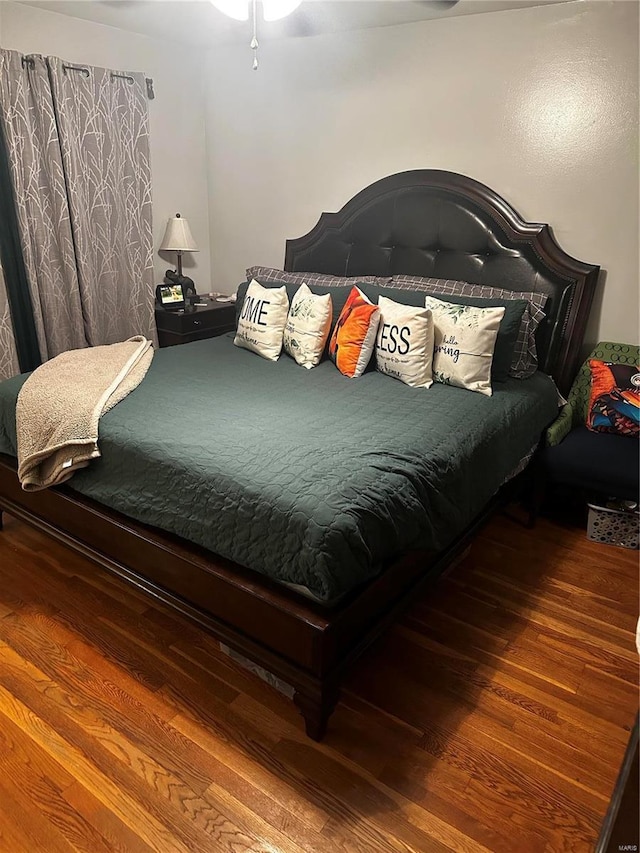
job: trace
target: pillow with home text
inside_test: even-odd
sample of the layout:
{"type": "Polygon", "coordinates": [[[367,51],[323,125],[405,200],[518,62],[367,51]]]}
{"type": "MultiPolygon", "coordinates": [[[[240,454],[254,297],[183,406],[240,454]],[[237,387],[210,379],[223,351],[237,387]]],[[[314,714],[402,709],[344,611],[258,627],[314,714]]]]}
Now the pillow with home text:
{"type": "Polygon", "coordinates": [[[235,345],[252,351],[269,360],[277,360],[282,349],[284,328],[286,323],[289,307],[289,302],[286,287],[274,288],[265,288],[253,279],[248,287],[241,310],[234,340],[235,345]]]}
{"type": "Polygon", "coordinates": [[[402,304],[381,295],[378,300],[380,315],[375,351],[378,371],[398,379],[410,386],[429,388],[432,384],[432,361],[434,342],[434,330],[431,310],[402,304]]]}
{"type": "Polygon", "coordinates": [[[434,331],[433,380],[492,396],[491,377],[492,361],[499,327],[505,312],[505,307],[481,308],[451,303],[427,296],[424,305],[432,310],[434,331]]]}
{"type": "Polygon", "coordinates": [[[292,299],[284,331],[284,349],[298,364],[310,369],[318,364],[322,356],[332,323],[332,300],[330,295],[315,295],[304,282],[298,289],[292,299]]]}
{"type": "Polygon", "coordinates": [[[353,379],[361,376],[369,362],[374,349],[380,314],[378,306],[372,304],[360,290],[354,286],[351,291],[335,325],[329,344],[329,355],[343,375],[353,379]]]}

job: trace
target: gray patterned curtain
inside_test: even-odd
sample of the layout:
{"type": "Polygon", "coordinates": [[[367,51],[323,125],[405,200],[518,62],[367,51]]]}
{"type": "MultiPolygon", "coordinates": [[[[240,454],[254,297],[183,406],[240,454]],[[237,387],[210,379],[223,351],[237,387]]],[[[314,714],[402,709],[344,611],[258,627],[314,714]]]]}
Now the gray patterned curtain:
{"type": "MultiPolygon", "coordinates": [[[[89,67],[74,70],[57,58],[25,57],[20,53],[0,49],[0,114],[8,155],[23,259],[40,354],[43,361],[69,349],[112,343],[141,333],[155,342],[151,181],[145,76],[89,67]]],[[[5,288],[0,286],[0,370],[16,372],[15,349],[8,344],[11,328],[5,288]]],[[[16,331],[16,316],[10,318],[16,331]]]]}
{"type": "Polygon", "coordinates": [[[13,376],[20,372],[11,318],[9,311],[8,300],[2,268],[0,265],[0,380],[13,376]]]}
{"type": "Polygon", "coordinates": [[[3,121],[24,262],[27,275],[41,356],[44,361],[66,350],[86,346],[83,318],[60,147],[47,68],[41,56],[24,57],[15,51],[0,50],[0,116],[3,121]]]}
{"type": "Polygon", "coordinates": [[[155,342],[151,181],[147,101],[144,75],[135,73],[121,77],[109,70],[91,67],[81,71],[68,69],[58,58],[48,58],[48,62],[60,138],[75,247],[76,261],[87,340],[92,345],[113,343],[141,333],[155,342]]]}

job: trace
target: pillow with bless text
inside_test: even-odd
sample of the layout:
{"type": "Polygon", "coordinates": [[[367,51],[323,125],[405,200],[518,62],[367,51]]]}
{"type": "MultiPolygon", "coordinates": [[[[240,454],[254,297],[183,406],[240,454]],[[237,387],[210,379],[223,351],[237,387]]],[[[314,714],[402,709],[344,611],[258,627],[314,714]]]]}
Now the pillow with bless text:
{"type": "Polygon", "coordinates": [[[452,385],[492,396],[491,367],[499,326],[505,311],[505,307],[479,308],[446,302],[427,296],[424,305],[432,310],[434,331],[433,377],[436,382],[452,385]]]}
{"type": "Polygon", "coordinates": [[[289,307],[289,302],[285,287],[277,288],[265,288],[256,281],[252,281],[247,289],[239,319],[234,344],[254,352],[269,360],[277,360],[282,349],[284,328],[286,323],[289,307]]]}
{"type": "Polygon", "coordinates": [[[361,376],[370,360],[374,348],[380,313],[378,306],[372,304],[357,287],[353,287],[336,323],[329,345],[329,355],[340,371],[347,377],[354,378],[361,376]]]}
{"type": "Polygon", "coordinates": [[[304,282],[298,289],[292,299],[284,332],[284,349],[298,364],[310,369],[318,364],[322,356],[332,323],[332,302],[330,294],[315,296],[304,282]]]}
{"type": "Polygon", "coordinates": [[[434,329],[431,309],[408,306],[380,296],[378,302],[380,310],[380,317],[375,350],[378,371],[398,379],[410,386],[429,388],[432,384],[432,361],[434,342],[434,329]]]}

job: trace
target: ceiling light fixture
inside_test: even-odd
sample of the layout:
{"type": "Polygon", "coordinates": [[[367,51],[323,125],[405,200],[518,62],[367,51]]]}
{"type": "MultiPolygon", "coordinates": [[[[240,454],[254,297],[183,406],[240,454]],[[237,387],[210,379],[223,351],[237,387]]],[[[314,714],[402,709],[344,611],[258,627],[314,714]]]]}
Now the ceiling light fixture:
{"type": "MultiPolygon", "coordinates": [[[[244,21],[248,20],[250,9],[252,18],[253,32],[250,47],[254,52],[253,69],[257,71],[258,65],[257,51],[259,46],[257,36],[257,0],[210,0],[217,9],[235,20],[244,21]]],[[[268,22],[275,21],[285,17],[293,12],[301,4],[302,0],[261,0],[264,20],[268,22]]]]}

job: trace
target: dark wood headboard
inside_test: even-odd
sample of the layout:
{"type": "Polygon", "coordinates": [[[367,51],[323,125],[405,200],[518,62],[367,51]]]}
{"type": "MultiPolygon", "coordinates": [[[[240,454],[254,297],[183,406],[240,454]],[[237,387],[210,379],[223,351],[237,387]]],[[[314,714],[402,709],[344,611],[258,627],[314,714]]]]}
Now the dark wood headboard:
{"type": "Polygon", "coordinates": [[[600,268],[574,259],[560,248],[547,224],[525,222],[504,199],[488,187],[466,176],[441,170],[413,170],[385,177],[358,193],[336,213],[323,213],[315,227],[306,236],[286,241],[285,269],[289,271],[316,272],[347,276],[403,274],[457,280],[520,291],[541,292],[547,296],[546,319],[537,332],[540,367],[554,377],[561,391],[567,392],[578,369],[582,343],[600,268]]]}

